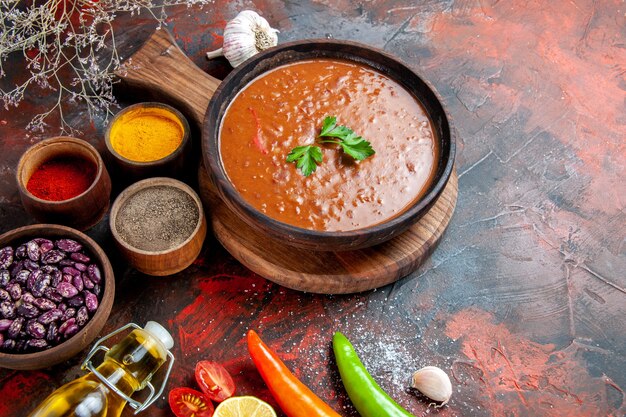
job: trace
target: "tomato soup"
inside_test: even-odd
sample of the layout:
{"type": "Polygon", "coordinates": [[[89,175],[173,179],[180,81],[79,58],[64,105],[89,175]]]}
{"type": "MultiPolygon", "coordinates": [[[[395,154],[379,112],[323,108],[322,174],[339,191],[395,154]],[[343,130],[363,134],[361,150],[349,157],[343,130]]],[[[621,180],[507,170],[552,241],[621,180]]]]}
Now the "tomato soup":
{"type": "Polygon", "coordinates": [[[379,224],[402,213],[425,193],[435,174],[439,148],[429,117],[419,101],[399,83],[366,65],[334,59],[315,59],[284,65],[262,75],[249,83],[230,104],[220,126],[219,149],[223,166],[234,187],[249,204],[273,219],[302,228],[321,231],[350,231],[379,224]],[[335,115],[338,125],[345,125],[371,143],[376,154],[358,162],[345,154],[337,144],[320,144],[319,135],[324,118],[335,115]],[[285,158],[294,147],[315,144],[321,147],[324,160],[310,176],[304,176],[294,163],[288,163],[285,158]]]}

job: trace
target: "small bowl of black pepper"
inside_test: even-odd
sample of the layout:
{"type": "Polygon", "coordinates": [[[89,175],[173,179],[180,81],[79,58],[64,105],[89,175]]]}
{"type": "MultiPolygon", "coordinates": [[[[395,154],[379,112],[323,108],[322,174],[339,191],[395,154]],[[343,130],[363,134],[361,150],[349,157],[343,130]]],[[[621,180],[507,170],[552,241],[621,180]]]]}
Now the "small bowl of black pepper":
{"type": "Polygon", "coordinates": [[[184,270],[199,256],[206,235],[207,227],[201,200],[195,191],[183,182],[168,177],[157,177],[140,181],[126,188],[116,199],[111,208],[110,227],[118,248],[131,266],[143,273],[155,276],[168,276],[184,270]]]}

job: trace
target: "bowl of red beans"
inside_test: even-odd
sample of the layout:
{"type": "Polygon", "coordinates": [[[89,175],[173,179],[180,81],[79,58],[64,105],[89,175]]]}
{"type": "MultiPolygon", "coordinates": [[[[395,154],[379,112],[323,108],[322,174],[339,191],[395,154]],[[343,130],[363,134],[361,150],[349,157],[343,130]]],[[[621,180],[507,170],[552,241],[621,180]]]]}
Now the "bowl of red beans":
{"type": "Polygon", "coordinates": [[[112,267],[105,253],[95,241],[79,231],[65,226],[49,224],[36,224],[15,229],[0,235],[0,367],[23,370],[45,368],[69,359],[87,347],[97,336],[108,319],[114,300],[115,282],[112,267]]]}
{"type": "Polygon", "coordinates": [[[23,206],[27,212],[39,222],[61,224],[80,230],[86,230],[99,222],[108,210],[110,202],[111,181],[101,156],[93,146],[84,140],[63,136],[45,139],[27,149],[19,161],[16,173],[18,188],[23,206]]]}

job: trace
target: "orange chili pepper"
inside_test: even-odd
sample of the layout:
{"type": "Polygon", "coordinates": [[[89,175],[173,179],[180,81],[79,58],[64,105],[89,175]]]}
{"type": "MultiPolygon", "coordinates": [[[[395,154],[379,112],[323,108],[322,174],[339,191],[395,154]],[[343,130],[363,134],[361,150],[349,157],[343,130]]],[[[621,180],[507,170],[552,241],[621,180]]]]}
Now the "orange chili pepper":
{"type": "Polygon", "coordinates": [[[268,348],[255,331],[250,330],[247,335],[248,350],[256,367],[269,389],[271,393],[285,414],[289,417],[341,417],[333,409],[318,397],[305,385],[295,377],[273,351],[268,348]]]}

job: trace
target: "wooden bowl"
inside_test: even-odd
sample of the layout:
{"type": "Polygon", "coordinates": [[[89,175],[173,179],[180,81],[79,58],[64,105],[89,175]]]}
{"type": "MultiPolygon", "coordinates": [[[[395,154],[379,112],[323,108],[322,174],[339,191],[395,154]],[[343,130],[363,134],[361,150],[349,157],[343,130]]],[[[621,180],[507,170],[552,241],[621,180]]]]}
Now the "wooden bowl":
{"type": "Polygon", "coordinates": [[[26,211],[37,220],[41,222],[63,224],[81,230],[86,230],[99,222],[108,210],[110,202],[111,182],[108,172],[100,155],[96,149],[86,141],[70,137],[61,136],[44,140],[27,149],[19,161],[16,173],[18,188],[22,203],[26,211]],[[27,189],[26,185],[33,174],[42,164],[50,160],[62,156],[79,157],[92,162],[96,167],[96,176],[90,187],[81,194],[70,199],[59,201],[51,201],[38,198],[27,189]]]}
{"type": "Polygon", "coordinates": [[[100,265],[104,284],[102,296],[98,308],[93,316],[85,326],[76,334],[69,339],[58,345],[49,349],[34,353],[12,354],[0,352],[0,367],[21,370],[28,370],[45,368],[67,360],[85,349],[99,334],[109,316],[114,301],[115,289],[115,280],[113,270],[108,258],[98,244],[86,235],[77,230],[65,226],[49,224],[36,224],[15,229],[0,235],[0,248],[10,245],[28,241],[34,238],[41,237],[53,240],[63,238],[73,239],[81,243],[100,265]]]}
{"type": "Polygon", "coordinates": [[[444,108],[434,89],[418,75],[405,65],[386,53],[358,43],[343,41],[316,40],[286,43],[262,52],[240,65],[224,79],[211,98],[204,118],[202,145],[205,164],[221,198],[234,213],[253,228],[279,241],[301,248],[325,251],[338,251],[359,249],[379,244],[401,234],[428,212],[444,189],[453,170],[455,147],[454,131],[444,108]],[[269,217],[257,210],[244,200],[230,182],[222,164],[219,149],[219,129],[228,106],[243,87],[260,75],[282,65],[317,58],[335,58],[352,61],[370,66],[399,83],[419,100],[430,117],[440,149],[435,177],[423,197],[401,214],[381,224],[352,231],[335,232],[310,230],[286,224],[269,217]]]}
{"type": "MultiPolygon", "coordinates": [[[[119,249],[128,262],[136,269],[146,274],[156,276],[165,276],[174,274],[188,267],[199,256],[206,234],[207,226],[201,201],[198,195],[189,186],[175,179],[162,177],[158,177],[140,181],[125,189],[113,203],[110,216],[110,228],[119,249]],[[190,235],[181,243],[163,250],[147,250],[135,247],[123,238],[117,222],[120,212],[130,198],[139,192],[150,188],[163,186],[172,187],[185,193],[192,199],[198,210],[198,220],[190,235]]],[[[137,220],[141,222],[142,218],[137,220]]]]}
{"type": "Polygon", "coordinates": [[[120,179],[124,182],[128,182],[158,176],[176,177],[177,178],[182,177],[189,162],[191,145],[190,132],[190,128],[187,120],[179,111],[172,107],[162,103],[154,102],[144,102],[129,106],[117,113],[107,127],[105,134],[105,143],[108,151],[112,157],[117,168],[120,179]],[[125,118],[135,112],[144,111],[148,111],[154,108],[167,111],[163,113],[173,120],[177,120],[183,126],[183,136],[181,144],[171,153],[164,158],[152,161],[140,162],[128,159],[117,152],[111,144],[111,132],[116,123],[120,123],[125,118]]]}

